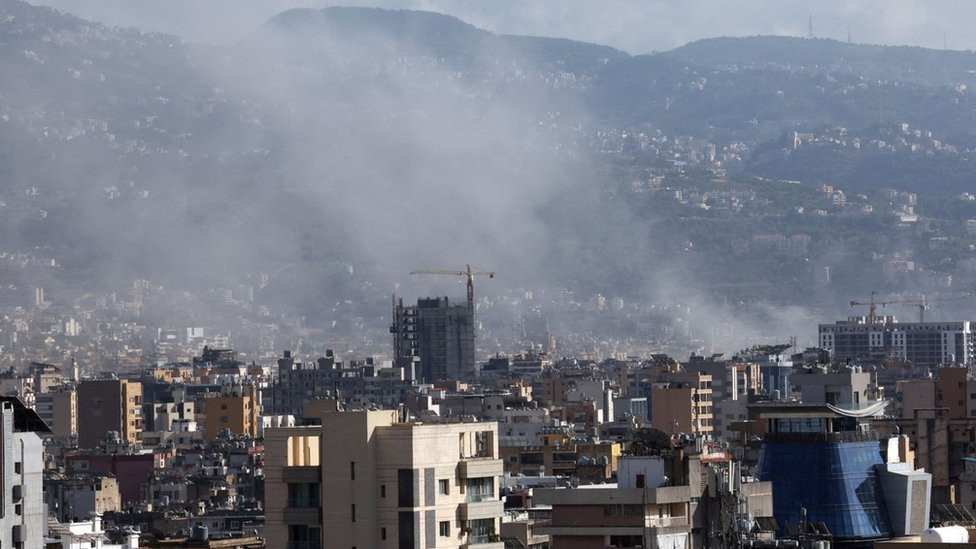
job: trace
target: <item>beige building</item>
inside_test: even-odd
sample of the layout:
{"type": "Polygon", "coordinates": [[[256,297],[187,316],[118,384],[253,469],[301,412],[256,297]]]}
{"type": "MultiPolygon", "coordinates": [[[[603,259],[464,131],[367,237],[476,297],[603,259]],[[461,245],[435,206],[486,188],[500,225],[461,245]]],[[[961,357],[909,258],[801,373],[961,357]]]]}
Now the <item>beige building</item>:
{"type": "Polygon", "coordinates": [[[44,481],[44,490],[50,515],[62,523],[81,520],[90,517],[92,513],[102,514],[122,510],[122,504],[118,482],[115,476],[109,473],[79,473],[71,475],[51,474],[44,481]]]}
{"type": "Polygon", "coordinates": [[[140,439],[143,428],[142,405],[142,384],[138,381],[108,379],[106,380],[86,380],[79,384],[77,394],[78,413],[82,418],[78,425],[79,448],[94,448],[106,438],[106,433],[111,431],[118,432],[123,441],[136,444],[140,439]]]}
{"type": "Polygon", "coordinates": [[[772,517],[772,485],[768,482],[734,484],[724,481],[740,471],[724,456],[711,454],[707,456],[689,456],[686,469],[669,470],[669,464],[659,457],[626,456],[619,459],[618,484],[583,485],[577,488],[536,488],[532,497],[535,504],[552,506],[552,521],[534,528],[537,533],[550,535],[552,549],[594,549],[647,547],[652,548],[684,548],[708,546],[726,546],[727,540],[708,539],[732,529],[729,521],[734,515],[714,511],[731,507],[756,517],[772,517]],[[703,462],[702,457],[719,461],[703,462]]]}
{"type": "Polygon", "coordinates": [[[941,367],[936,370],[935,379],[898,380],[896,388],[897,412],[900,419],[913,419],[916,409],[945,408],[945,418],[954,419],[976,418],[976,383],[967,367],[941,367]]]}
{"type": "Polygon", "coordinates": [[[253,385],[246,385],[227,391],[222,394],[207,395],[199,401],[202,412],[202,425],[206,440],[214,440],[221,429],[229,429],[233,434],[257,437],[258,431],[260,408],[257,387],[253,385]]]}
{"type": "Polygon", "coordinates": [[[52,387],[48,392],[43,392],[36,395],[35,409],[39,416],[50,428],[54,437],[67,437],[77,435],[78,429],[78,417],[77,392],[73,386],[52,387]]]}
{"type": "Polygon", "coordinates": [[[498,491],[503,468],[498,452],[496,423],[423,423],[399,421],[395,411],[329,412],[322,414],[322,425],[271,429],[265,431],[266,518],[265,533],[268,541],[305,549],[340,548],[398,548],[403,547],[503,549],[499,534],[503,507],[498,491]]]}
{"type": "Polygon", "coordinates": [[[651,426],[669,434],[687,433],[709,437],[713,431],[712,376],[695,373],[668,373],[658,382],[654,383],[651,390],[651,426]]]}

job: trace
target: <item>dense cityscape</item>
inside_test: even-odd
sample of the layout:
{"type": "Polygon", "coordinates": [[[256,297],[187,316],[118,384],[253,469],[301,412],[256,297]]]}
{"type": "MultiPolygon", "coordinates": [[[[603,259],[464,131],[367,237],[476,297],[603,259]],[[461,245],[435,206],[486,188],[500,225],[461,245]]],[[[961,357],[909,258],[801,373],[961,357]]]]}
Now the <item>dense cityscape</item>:
{"type": "MultiPolygon", "coordinates": [[[[607,45],[488,29],[495,9],[528,18],[525,6],[486,3],[478,26],[432,10],[439,2],[366,2],[370,7],[308,8],[290,1],[231,45],[199,41],[124,24],[144,7],[0,0],[0,549],[383,549],[971,548],[976,538],[976,52],[949,48],[862,44],[817,36],[812,13],[789,13],[803,22],[802,37],[748,33],[676,43],[665,51],[634,55],[607,45]]],[[[762,20],[761,0],[749,0],[743,12],[762,20]]]]}

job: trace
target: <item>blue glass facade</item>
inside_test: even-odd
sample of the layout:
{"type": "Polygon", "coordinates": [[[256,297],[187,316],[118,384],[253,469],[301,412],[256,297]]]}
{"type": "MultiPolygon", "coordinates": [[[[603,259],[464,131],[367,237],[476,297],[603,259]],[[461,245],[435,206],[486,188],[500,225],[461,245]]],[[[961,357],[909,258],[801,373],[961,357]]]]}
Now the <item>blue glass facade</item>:
{"type": "Polygon", "coordinates": [[[781,398],[789,398],[792,391],[789,380],[792,369],[792,362],[788,365],[773,363],[762,363],[760,366],[760,374],[763,384],[763,391],[769,395],[773,395],[774,391],[779,390],[781,398]]]}
{"type": "Polygon", "coordinates": [[[846,540],[881,538],[891,536],[886,510],[878,479],[876,465],[881,465],[880,442],[771,442],[763,446],[758,468],[759,480],[772,482],[774,517],[784,532],[788,524],[801,522],[801,507],[806,509],[808,522],[824,522],[835,539],[846,540]]]}

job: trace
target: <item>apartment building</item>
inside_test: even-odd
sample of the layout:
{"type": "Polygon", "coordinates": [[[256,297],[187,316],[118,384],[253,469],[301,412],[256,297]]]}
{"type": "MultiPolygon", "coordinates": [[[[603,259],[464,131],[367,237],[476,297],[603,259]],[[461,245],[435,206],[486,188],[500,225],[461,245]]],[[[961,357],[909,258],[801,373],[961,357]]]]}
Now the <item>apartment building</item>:
{"type": "Polygon", "coordinates": [[[198,402],[203,412],[202,425],[206,441],[210,441],[216,438],[221,429],[227,429],[234,434],[240,434],[256,437],[258,433],[260,406],[257,387],[252,384],[224,388],[220,394],[205,394],[198,402]]]}
{"type": "Polygon", "coordinates": [[[35,398],[35,409],[40,417],[51,429],[54,437],[68,437],[77,435],[78,429],[78,406],[76,389],[72,386],[51,387],[48,391],[38,393],[35,398]]]}
{"type": "Polygon", "coordinates": [[[49,429],[33,410],[27,408],[15,397],[0,397],[0,477],[2,481],[0,488],[0,548],[41,549],[44,545],[44,525],[47,518],[43,492],[43,445],[40,435],[48,433],[49,429]]]}
{"type": "Polygon", "coordinates": [[[84,416],[84,420],[78,423],[79,448],[93,449],[105,439],[108,432],[117,432],[122,440],[129,443],[135,443],[140,440],[143,427],[142,404],[142,384],[138,381],[111,379],[103,380],[85,380],[78,385],[77,406],[84,416]]]}
{"type": "Polygon", "coordinates": [[[389,548],[465,548],[502,549],[499,533],[503,508],[498,492],[503,463],[498,458],[497,423],[423,423],[400,420],[396,411],[328,411],[321,415],[321,425],[266,429],[265,434],[266,465],[265,532],[268,539],[282,540],[288,548],[309,549],[364,547],[389,548]]]}
{"type": "Polygon", "coordinates": [[[712,377],[706,374],[682,372],[671,372],[662,375],[654,384],[651,390],[651,426],[668,434],[687,433],[707,437],[711,437],[713,430],[712,385],[712,377]]]}
{"type": "Polygon", "coordinates": [[[737,466],[724,455],[709,454],[705,456],[690,456],[681,466],[657,456],[629,456],[620,458],[617,484],[584,485],[577,488],[535,489],[533,497],[534,504],[552,505],[552,521],[536,528],[537,533],[550,535],[552,549],[592,549],[649,547],[654,548],[678,548],[712,546],[732,546],[732,540],[706,540],[718,532],[731,532],[730,514],[719,511],[728,506],[726,499],[732,500],[738,508],[755,517],[769,517],[772,513],[772,491],[770,483],[741,483],[737,466]]]}

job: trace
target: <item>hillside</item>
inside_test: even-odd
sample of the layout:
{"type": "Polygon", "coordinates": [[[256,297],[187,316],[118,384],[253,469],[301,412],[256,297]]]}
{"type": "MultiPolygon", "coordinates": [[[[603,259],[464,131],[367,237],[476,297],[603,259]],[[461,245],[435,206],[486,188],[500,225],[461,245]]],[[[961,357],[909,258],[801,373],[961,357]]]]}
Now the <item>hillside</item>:
{"type": "Polygon", "coordinates": [[[976,83],[976,53],[969,51],[943,51],[918,47],[851,44],[829,39],[808,39],[789,37],[762,36],[758,37],[735,38],[727,37],[699,40],[665,53],[663,55],[705,68],[729,70],[766,69],[781,70],[796,70],[811,74],[852,75],[869,80],[889,80],[928,86],[953,86],[965,84],[971,87],[976,83]]]}
{"type": "Polygon", "coordinates": [[[32,274],[51,287],[106,286],[145,276],[178,287],[213,287],[231,278],[267,280],[258,296],[261,303],[293,308],[313,318],[329,318],[337,303],[381,297],[412,268],[459,263],[506,266],[510,284],[567,287],[575,291],[665,295],[711,293],[708,289],[765,280],[763,299],[790,299],[814,280],[816,265],[838,265],[853,286],[873,284],[881,269],[844,272],[843,255],[884,257],[917,253],[921,272],[949,272],[968,257],[963,233],[955,228],[949,261],[927,248],[928,231],[893,241],[883,233],[899,230],[886,188],[915,192],[932,212],[952,212],[937,225],[960,228],[970,209],[947,203],[971,188],[976,146],[976,97],[970,85],[972,54],[764,37],[700,41],[659,55],[632,56],[604,46],[551,38],[497,35],[437,13],[351,8],[292,10],[274,18],[232,49],[194,45],[169,36],[110,28],[14,0],[0,3],[0,196],[7,251],[40,249],[57,258],[58,268],[32,274]],[[801,235],[803,255],[727,257],[730,249],[749,250],[753,236],[801,235]],[[855,211],[817,193],[822,183],[862,194],[855,211]],[[769,180],[795,181],[799,187],[777,188],[769,180]]]}

